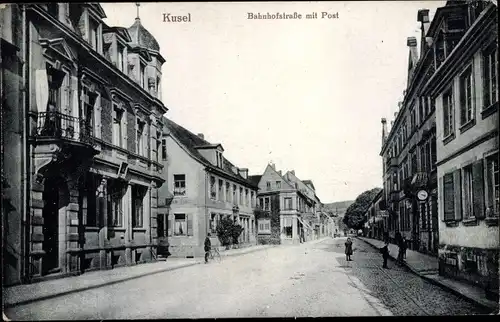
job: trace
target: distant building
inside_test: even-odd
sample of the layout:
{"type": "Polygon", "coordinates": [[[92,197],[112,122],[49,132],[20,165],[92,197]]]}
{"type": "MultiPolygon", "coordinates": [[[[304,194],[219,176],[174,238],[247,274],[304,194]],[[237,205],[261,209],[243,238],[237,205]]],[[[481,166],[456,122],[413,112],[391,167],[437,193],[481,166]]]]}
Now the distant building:
{"type": "Polygon", "coordinates": [[[216,228],[222,217],[230,218],[244,228],[239,240],[240,245],[250,245],[256,243],[256,223],[254,213],[257,195],[257,188],[248,177],[248,169],[237,167],[224,157],[224,150],[221,144],[213,144],[205,140],[203,134],[195,134],[167,118],[163,118],[164,128],[162,144],[164,151],[161,163],[166,167],[162,177],[168,182],[159,189],[158,234],[160,242],[168,243],[171,255],[180,257],[204,255],[204,241],[209,232],[212,246],[220,246],[216,228]]]}
{"type": "Polygon", "coordinates": [[[380,189],[380,191],[374,198],[370,203],[368,209],[365,213],[365,218],[366,222],[365,227],[365,236],[371,238],[382,240],[384,236],[385,230],[384,224],[385,214],[385,206],[384,191],[380,189]]]}
{"type": "Polygon", "coordinates": [[[269,243],[296,244],[316,238],[314,228],[316,225],[316,221],[314,193],[310,191],[302,181],[295,176],[294,171],[290,171],[283,176],[281,172],[276,170],[274,164],[269,164],[266,168],[259,181],[258,204],[258,208],[263,214],[258,220],[258,237],[259,243],[269,243]],[[279,221],[275,219],[279,217],[279,221]]]}
{"type": "Polygon", "coordinates": [[[439,227],[439,262],[440,274],[459,278],[484,287],[498,298],[499,223],[500,196],[499,163],[498,100],[498,9],[493,3],[484,1],[453,2],[449,1],[444,7],[439,8],[426,36],[433,40],[432,48],[438,55],[435,61],[436,72],[428,81],[421,94],[434,98],[436,108],[437,172],[439,192],[438,201],[440,214],[439,227]]]}

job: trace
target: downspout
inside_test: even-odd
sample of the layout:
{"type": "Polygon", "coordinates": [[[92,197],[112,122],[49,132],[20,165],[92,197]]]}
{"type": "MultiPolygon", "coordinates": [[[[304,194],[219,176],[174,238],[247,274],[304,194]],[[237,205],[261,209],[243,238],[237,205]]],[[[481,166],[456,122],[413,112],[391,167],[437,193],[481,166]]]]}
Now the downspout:
{"type": "Polygon", "coordinates": [[[26,15],[26,4],[20,5],[22,13],[22,30],[23,46],[22,53],[23,65],[22,78],[24,82],[23,97],[23,115],[22,145],[25,147],[25,152],[22,158],[22,182],[24,179],[24,185],[21,181],[22,189],[22,211],[25,224],[24,231],[24,244],[22,248],[25,252],[21,258],[22,266],[25,270],[21,274],[21,280],[27,281],[28,283],[31,277],[30,270],[30,224],[30,191],[31,187],[30,166],[31,147],[28,143],[27,137],[29,133],[30,123],[30,118],[29,114],[30,110],[29,97],[28,93],[30,92],[29,71],[29,44],[28,23],[26,15]]]}

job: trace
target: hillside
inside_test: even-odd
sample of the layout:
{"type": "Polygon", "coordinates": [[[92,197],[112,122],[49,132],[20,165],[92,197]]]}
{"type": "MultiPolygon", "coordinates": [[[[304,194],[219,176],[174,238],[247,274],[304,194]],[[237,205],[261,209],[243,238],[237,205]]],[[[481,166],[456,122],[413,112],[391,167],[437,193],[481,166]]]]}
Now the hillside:
{"type": "Polygon", "coordinates": [[[355,200],[349,200],[347,201],[341,201],[330,203],[328,203],[324,204],[323,208],[324,210],[329,212],[338,213],[339,216],[343,216],[345,213],[347,209],[354,201],[355,200]]]}

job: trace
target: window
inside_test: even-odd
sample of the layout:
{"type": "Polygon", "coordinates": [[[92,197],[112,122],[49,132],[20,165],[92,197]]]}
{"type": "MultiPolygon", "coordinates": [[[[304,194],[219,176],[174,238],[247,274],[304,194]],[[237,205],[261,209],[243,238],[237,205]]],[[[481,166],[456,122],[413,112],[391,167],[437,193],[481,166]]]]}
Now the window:
{"type": "Polygon", "coordinates": [[[103,192],[100,188],[100,183],[92,173],[87,172],[86,175],[84,187],[82,212],[83,214],[83,224],[88,227],[98,227],[98,219],[101,212],[100,201],[103,195],[103,192]]]}
{"type": "Polygon", "coordinates": [[[284,204],[285,210],[292,210],[292,198],[284,198],[284,204]]]}
{"type": "Polygon", "coordinates": [[[255,193],[253,190],[251,193],[251,207],[255,207],[255,193]]]}
{"type": "Polygon", "coordinates": [[[462,208],[464,212],[464,217],[467,218],[473,216],[473,182],[472,165],[468,165],[462,169],[462,193],[463,197],[462,204],[462,208]]]}
{"type": "Polygon", "coordinates": [[[219,201],[223,201],[224,200],[223,198],[223,194],[224,184],[223,180],[219,179],[218,182],[218,199],[219,201]]]}
{"type": "Polygon", "coordinates": [[[420,214],[421,212],[421,217],[422,229],[427,229],[426,216],[426,209],[425,204],[421,204],[421,209],[420,214]]]}
{"type": "Polygon", "coordinates": [[[412,154],[411,159],[411,172],[412,174],[416,174],[418,172],[417,163],[417,155],[416,151],[412,154]]]}
{"type": "Polygon", "coordinates": [[[124,47],[118,44],[117,47],[117,56],[118,54],[117,65],[118,69],[123,72],[126,72],[126,60],[124,59],[125,57],[125,51],[124,47]]]}
{"type": "Polygon", "coordinates": [[[259,219],[258,222],[258,233],[260,234],[271,233],[270,220],[271,219],[259,219]]]}
{"type": "Polygon", "coordinates": [[[210,176],[210,198],[214,200],[216,200],[216,195],[217,194],[216,187],[216,180],[214,176],[210,176]]]}
{"type": "Polygon", "coordinates": [[[293,225],[292,218],[284,218],[284,230],[285,238],[292,238],[293,236],[293,225]]]}
{"type": "Polygon", "coordinates": [[[187,221],[186,214],[175,214],[174,217],[175,222],[174,231],[174,236],[186,236],[187,234],[187,221]]]}
{"type": "Polygon", "coordinates": [[[123,138],[123,127],[122,129],[123,110],[122,110],[116,106],[115,106],[114,110],[113,127],[113,144],[120,147],[124,147],[125,143],[124,145],[125,140],[123,138]]]}
{"type": "Polygon", "coordinates": [[[140,64],[140,70],[139,81],[142,88],[146,87],[145,86],[145,66],[142,64],[140,64]]]}
{"type": "Polygon", "coordinates": [[[277,189],[281,189],[281,181],[276,181],[276,185],[277,189]]]}
{"type": "Polygon", "coordinates": [[[461,123],[462,125],[467,123],[472,120],[474,116],[472,96],[472,66],[469,66],[462,74],[460,77],[460,103],[461,123]]]}
{"type": "Polygon", "coordinates": [[[486,182],[487,190],[486,188],[487,212],[488,217],[498,216],[500,208],[500,179],[499,175],[498,154],[487,158],[486,161],[486,182]]]}
{"type": "Polygon", "coordinates": [[[268,181],[267,180],[266,185],[267,190],[271,190],[271,183],[272,182],[268,181]]]}
{"type": "Polygon", "coordinates": [[[99,23],[95,20],[91,18],[89,18],[89,42],[92,48],[96,51],[100,53],[101,51],[99,37],[100,39],[99,29],[100,31],[99,23]]]}
{"type": "Polygon", "coordinates": [[[248,189],[245,189],[245,205],[248,206],[249,206],[249,193],[248,189]]]}
{"type": "Polygon", "coordinates": [[[145,149],[143,136],[144,132],[145,123],[138,119],[137,118],[136,135],[136,153],[142,156],[145,156],[145,149]]]}
{"type": "Polygon", "coordinates": [[[430,152],[431,156],[431,168],[432,170],[435,169],[437,160],[436,145],[436,141],[434,136],[431,140],[430,152]]]}
{"type": "Polygon", "coordinates": [[[174,175],[174,196],[182,196],[186,195],[186,185],[185,174],[176,174],[178,175],[174,175]]]}
{"type": "Polygon", "coordinates": [[[270,208],[270,200],[269,198],[265,198],[265,208],[263,208],[267,211],[268,211],[272,210],[270,208]]]}
{"type": "Polygon", "coordinates": [[[237,189],[236,185],[233,184],[232,198],[232,202],[235,204],[237,204],[237,197],[236,192],[237,194],[237,189]]]}
{"type": "Polygon", "coordinates": [[[162,146],[161,150],[162,148],[161,154],[162,152],[162,160],[167,160],[167,152],[166,139],[162,139],[161,142],[162,142],[162,146]]]}
{"type": "Polygon", "coordinates": [[[143,227],[143,201],[145,189],[139,186],[133,184],[132,189],[132,204],[133,202],[132,209],[132,227],[135,228],[143,227]]]}
{"type": "Polygon", "coordinates": [[[218,151],[216,151],[216,159],[217,167],[222,168],[223,166],[223,162],[222,153],[218,151]]]}
{"type": "Polygon", "coordinates": [[[122,209],[122,198],[123,192],[119,186],[112,184],[108,184],[108,219],[109,221],[108,225],[114,227],[121,227],[122,225],[123,214],[122,209]]]}
{"type": "Polygon", "coordinates": [[[413,132],[417,126],[417,120],[416,111],[413,107],[410,113],[411,113],[410,124],[411,131],[413,132]]]}
{"type": "Polygon", "coordinates": [[[452,90],[450,89],[444,93],[443,98],[443,120],[444,136],[445,138],[453,134],[454,128],[454,112],[453,101],[452,90]]]}
{"type": "Polygon", "coordinates": [[[230,183],[228,182],[226,182],[225,192],[226,202],[231,202],[230,197],[231,197],[230,192],[230,183]]]}
{"type": "Polygon", "coordinates": [[[260,209],[264,209],[264,199],[263,198],[259,198],[259,205],[260,209]]]}
{"type": "Polygon", "coordinates": [[[496,73],[497,69],[496,63],[498,59],[497,56],[497,49],[494,43],[491,47],[484,51],[483,56],[483,79],[484,103],[483,108],[486,108],[497,102],[498,102],[498,82],[496,73]]]}
{"type": "Polygon", "coordinates": [[[239,204],[242,205],[244,204],[243,195],[243,189],[241,186],[239,189],[239,204]]]}
{"type": "Polygon", "coordinates": [[[219,220],[219,215],[215,213],[211,213],[210,215],[209,224],[209,232],[213,234],[216,234],[216,230],[219,220]]]}
{"type": "Polygon", "coordinates": [[[57,3],[47,3],[47,9],[48,13],[52,15],[53,17],[58,18],[59,10],[59,4],[57,3]]]}

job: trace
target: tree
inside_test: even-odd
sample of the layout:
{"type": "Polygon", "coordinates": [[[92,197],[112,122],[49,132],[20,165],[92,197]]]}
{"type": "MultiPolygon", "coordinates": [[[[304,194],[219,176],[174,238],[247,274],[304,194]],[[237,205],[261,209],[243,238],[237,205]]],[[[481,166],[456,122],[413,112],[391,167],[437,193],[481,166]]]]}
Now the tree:
{"type": "Polygon", "coordinates": [[[347,209],[343,219],[343,223],[347,225],[347,227],[357,230],[362,229],[365,222],[366,221],[365,214],[369,207],[371,202],[375,197],[382,189],[380,188],[374,188],[364,192],[358,196],[354,202],[347,209]]]}
{"type": "Polygon", "coordinates": [[[228,218],[222,218],[218,225],[217,224],[216,230],[217,236],[222,246],[228,247],[233,244],[238,244],[238,239],[244,229],[239,225],[235,223],[232,219],[227,217],[228,218]]]}

